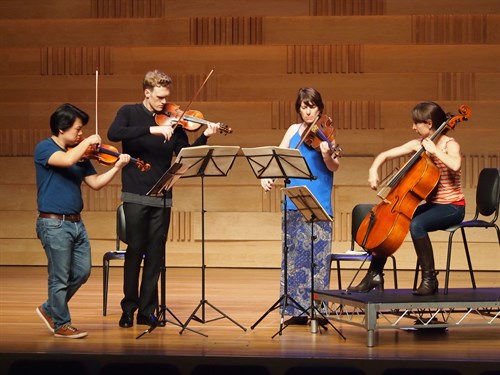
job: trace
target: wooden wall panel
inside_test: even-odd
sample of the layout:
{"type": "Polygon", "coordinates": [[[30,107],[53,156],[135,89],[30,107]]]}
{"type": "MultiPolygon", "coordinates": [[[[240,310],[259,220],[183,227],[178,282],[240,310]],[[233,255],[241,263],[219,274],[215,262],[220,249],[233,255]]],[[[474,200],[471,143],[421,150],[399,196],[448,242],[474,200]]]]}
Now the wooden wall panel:
{"type": "Polygon", "coordinates": [[[88,0],[73,0],[69,1],[65,0],[52,0],[48,1],[30,0],[21,0],[17,1],[0,1],[0,19],[62,19],[67,18],[74,19],[91,17],[91,2],[88,0]]]}
{"type": "Polygon", "coordinates": [[[381,16],[365,17],[361,16],[343,17],[333,17],[321,16],[319,17],[265,17],[263,28],[265,44],[287,44],[310,45],[339,44],[379,44],[381,39],[390,44],[410,44],[412,35],[411,20],[410,16],[381,16]]]}
{"type": "Polygon", "coordinates": [[[364,49],[359,45],[328,45],[324,46],[308,45],[293,45],[287,47],[287,73],[292,74],[318,74],[341,73],[364,73],[364,49]]]}
{"type": "Polygon", "coordinates": [[[195,16],[202,17],[211,17],[224,16],[228,17],[249,16],[300,16],[309,14],[309,2],[302,0],[287,0],[286,6],[279,0],[227,0],[207,2],[206,0],[190,0],[181,2],[175,1],[169,1],[167,5],[167,15],[177,15],[181,17],[191,17],[195,16]]]}
{"type": "Polygon", "coordinates": [[[91,17],[96,18],[158,18],[163,16],[165,7],[168,2],[164,0],[91,0],[91,17]]]}
{"type": "Polygon", "coordinates": [[[0,43],[1,48],[32,47],[76,47],[84,45],[97,46],[227,45],[277,45],[380,44],[381,39],[387,44],[444,44],[448,41],[458,44],[483,43],[498,43],[500,30],[495,26],[499,21],[500,15],[453,15],[434,18],[426,16],[318,17],[262,17],[157,18],[126,19],[32,20],[0,20],[0,34],[16,36],[12,38],[1,38],[0,43]],[[148,29],[148,34],[142,31],[148,29]]]}
{"type": "Polygon", "coordinates": [[[456,100],[462,94],[466,95],[466,100],[498,100],[499,93],[493,87],[500,84],[500,75],[496,73],[480,73],[469,75],[448,75],[419,73],[407,74],[374,73],[353,76],[349,75],[313,75],[305,79],[303,75],[254,75],[250,77],[243,77],[239,75],[221,74],[217,76],[217,82],[218,88],[217,99],[222,101],[230,100],[236,96],[243,100],[252,100],[251,98],[260,97],[264,100],[283,100],[287,97],[295,95],[297,88],[309,85],[318,88],[325,97],[335,100],[373,100],[394,101],[401,100],[418,102],[424,98],[434,98],[438,100],[456,100]],[[263,93],[260,87],[261,80],[269,83],[269,88],[263,93]]]}
{"type": "Polygon", "coordinates": [[[497,62],[500,57],[499,48],[480,44],[468,45],[465,52],[463,46],[457,45],[438,46],[434,45],[318,45],[252,46],[244,47],[240,46],[152,47],[54,47],[6,49],[0,50],[0,75],[10,74],[31,76],[46,75],[94,75],[97,66],[101,75],[113,75],[132,74],[141,76],[154,65],[174,76],[174,93],[181,83],[174,74],[182,70],[201,75],[209,73],[208,67],[213,67],[215,73],[246,74],[312,74],[413,73],[417,71],[424,73],[443,72],[451,73],[500,72],[497,62]],[[450,58],[454,58],[454,64],[449,63],[450,58]]]}
{"type": "Polygon", "coordinates": [[[310,0],[310,15],[321,16],[343,16],[366,15],[380,15],[385,14],[385,0],[357,0],[353,1],[347,0],[310,0]]]}
{"type": "MultiPolygon", "coordinates": [[[[0,238],[0,264],[5,265],[47,265],[47,259],[43,248],[37,238],[23,238],[19,237],[13,238],[9,237],[5,238],[0,238]]],[[[33,234],[35,232],[35,222],[31,220],[33,234]]],[[[102,253],[99,260],[101,261],[92,264],[102,264],[102,253]]],[[[95,246],[93,242],[91,246],[95,246]]]]}
{"type": "Polygon", "coordinates": [[[195,45],[258,45],[263,43],[263,21],[262,17],[194,17],[190,19],[190,44],[195,45]]]}
{"type": "Polygon", "coordinates": [[[421,15],[412,17],[412,42],[418,44],[449,44],[488,43],[487,27],[488,19],[484,13],[480,15],[465,15],[461,16],[449,15],[421,15]]]}
{"type": "Polygon", "coordinates": [[[40,73],[42,76],[47,75],[95,75],[98,68],[100,75],[106,75],[113,74],[112,68],[111,47],[43,47],[40,52],[41,59],[40,64],[40,73]]]}
{"type": "Polygon", "coordinates": [[[189,45],[189,18],[174,18],[170,20],[143,18],[141,19],[65,19],[35,20],[0,20],[0,34],[14,36],[14,37],[0,39],[0,48],[33,47],[78,47],[83,45],[98,46],[123,46],[138,45],[147,46],[170,45],[189,45]]]}
{"type": "Polygon", "coordinates": [[[385,0],[385,10],[387,15],[404,14],[413,14],[424,15],[433,14],[438,15],[442,14],[446,15],[453,14],[462,14],[466,15],[473,14],[496,14],[500,13],[500,9],[496,0],[481,0],[469,1],[441,0],[437,1],[433,0],[405,1],[395,0],[385,0]]]}
{"type": "MultiPolygon", "coordinates": [[[[137,47],[133,48],[127,47],[112,47],[113,63],[115,74],[134,74],[143,75],[153,66],[157,66],[168,73],[173,75],[179,72],[206,74],[213,68],[215,74],[223,72],[230,72],[240,74],[246,74],[258,72],[264,72],[280,74],[286,72],[286,62],[285,58],[286,46],[177,46],[165,46],[163,47],[137,47]]],[[[175,87],[179,83],[173,76],[175,87]]]]}
{"type": "Polygon", "coordinates": [[[99,18],[119,18],[156,17],[176,15],[180,17],[203,16],[345,16],[363,15],[367,16],[384,15],[435,14],[491,14],[500,12],[497,0],[415,0],[411,1],[385,0],[287,0],[285,7],[282,0],[219,0],[210,2],[205,0],[185,0],[181,1],[163,0],[50,0],[43,1],[34,0],[0,1],[0,18],[30,19],[99,18]]]}
{"type": "MultiPolygon", "coordinates": [[[[298,121],[293,104],[298,87],[314,86],[322,92],[326,113],[332,116],[343,153],[332,196],[335,213],[333,251],[344,251],[350,242],[350,215],[353,204],[379,200],[367,184],[367,171],[375,155],[413,137],[410,111],[417,101],[436,100],[449,112],[455,112],[460,104],[468,104],[472,110],[471,120],[460,124],[452,134],[461,143],[463,156],[463,182],[468,202],[467,215],[472,215],[477,176],[483,167],[500,167],[498,120],[500,116],[500,48],[500,11],[497,0],[410,0],[288,0],[220,0],[213,2],[198,0],[103,0],[47,1],[22,0],[0,3],[0,32],[8,37],[0,39],[0,165],[4,172],[0,177],[0,264],[46,264],[45,256],[34,231],[36,216],[36,187],[32,155],[36,142],[48,136],[48,117],[60,103],[69,101],[85,109],[92,117],[86,132],[92,132],[97,119],[102,138],[121,104],[142,101],[141,81],[146,70],[157,68],[167,71],[174,80],[170,100],[185,107],[210,70],[215,67],[214,74],[191,106],[201,111],[209,121],[226,123],[235,131],[230,136],[215,135],[209,144],[254,147],[278,144],[289,125],[298,121]],[[95,120],[95,68],[99,68],[99,114],[95,120]]],[[[206,215],[206,262],[208,267],[279,267],[281,256],[281,180],[273,191],[265,194],[244,157],[239,156],[227,178],[205,178],[204,191],[206,215]]],[[[174,205],[167,245],[167,264],[171,266],[200,266],[201,257],[201,188],[199,179],[181,179],[174,188],[174,205]]],[[[83,186],[85,208],[83,214],[92,242],[94,265],[101,265],[103,253],[114,247],[114,215],[120,199],[121,181],[117,175],[110,185],[97,192],[83,186]]],[[[478,231],[470,234],[475,269],[498,269],[499,257],[495,234],[478,231]]],[[[399,268],[413,269],[416,256],[408,237],[397,254],[399,268]]],[[[433,233],[438,268],[444,265],[447,233],[433,233]]],[[[380,174],[386,175],[406,161],[403,157],[385,165],[380,174]]],[[[462,254],[453,257],[456,268],[466,268],[462,254]]],[[[188,135],[191,142],[204,129],[188,135]]]]}

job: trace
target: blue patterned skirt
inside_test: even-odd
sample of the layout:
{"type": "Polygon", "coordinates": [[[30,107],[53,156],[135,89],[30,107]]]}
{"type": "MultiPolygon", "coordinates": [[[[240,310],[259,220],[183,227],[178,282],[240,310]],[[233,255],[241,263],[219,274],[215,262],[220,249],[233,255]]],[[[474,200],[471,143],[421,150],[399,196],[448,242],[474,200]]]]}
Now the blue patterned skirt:
{"type": "MultiPolygon", "coordinates": [[[[314,289],[318,290],[323,289],[328,289],[330,273],[329,266],[326,262],[326,258],[331,253],[332,230],[332,223],[327,221],[315,222],[311,228],[311,223],[307,223],[302,214],[298,211],[295,210],[291,211],[287,211],[287,224],[286,228],[287,240],[286,244],[288,248],[287,257],[287,291],[289,296],[300,306],[307,311],[311,308],[311,252],[313,247],[314,255],[314,289]],[[312,234],[316,237],[312,246],[311,242],[312,234]]],[[[304,312],[291,301],[287,301],[286,306],[281,305],[281,312],[285,308],[284,314],[295,316],[301,315],[304,312]]],[[[281,296],[285,293],[284,277],[285,251],[284,246],[281,270],[281,296]]],[[[285,219],[283,215],[282,224],[282,232],[283,238],[285,233],[285,219]]]]}

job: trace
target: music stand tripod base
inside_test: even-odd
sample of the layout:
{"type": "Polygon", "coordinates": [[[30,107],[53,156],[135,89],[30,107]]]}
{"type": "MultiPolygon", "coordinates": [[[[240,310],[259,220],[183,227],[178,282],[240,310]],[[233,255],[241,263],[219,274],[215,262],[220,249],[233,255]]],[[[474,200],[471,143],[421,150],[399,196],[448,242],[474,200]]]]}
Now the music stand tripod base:
{"type": "MultiPolygon", "coordinates": [[[[184,324],[179,334],[183,333],[185,329],[191,330],[187,327],[193,319],[203,324],[226,318],[245,331],[247,329],[237,322],[212,304],[205,298],[205,273],[206,269],[205,260],[205,217],[204,194],[204,180],[205,176],[216,177],[228,176],[227,175],[235,160],[236,155],[240,148],[239,146],[200,146],[196,147],[183,148],[177,157],[176,162],[187,165],[187,169],[182,177],[201,177],[201,196],[202,206],[201,210],[202,218],[201,222],[202,242],[202,263],[201,267],[202,275],[202,297],[198,305],[184,324]],[[219,317],[209,320],[205,320],[205,309],[206,305],[210,307],[220,314],[219,317]],[[201,318],[196,315],[201,308],[201,318]]],[[[195,332],[207,337],[208,336],[199,332],[195,332]]]]}

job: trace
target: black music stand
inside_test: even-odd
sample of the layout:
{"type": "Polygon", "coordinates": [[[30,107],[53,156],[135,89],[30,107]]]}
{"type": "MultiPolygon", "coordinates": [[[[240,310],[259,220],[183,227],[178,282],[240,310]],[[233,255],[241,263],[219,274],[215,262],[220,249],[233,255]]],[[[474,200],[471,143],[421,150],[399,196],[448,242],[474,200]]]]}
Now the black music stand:
{"type": "MultiPolygon", "coordinates": [[[[283,148],[271,146],[270,147],[244,148],[242,150],[257,178],[283,178],[285,181],[285,188],[290,178],[305,179],[315,179],[306,161],[298,149],[283,148]]],[[[287,212],[286,199],[283,199],[283,215],[284,237],[283,260],[284,266],[283,272],[284,284],[283,293],[278,299],[251,327],[252,330],[271,312],[282,305],[279,334],[283,331],[284,315],[287,306],[292,305],[307,315],[307,310],[288,294],[288,256],[287,233],[287,212]]]]}
{"type": "MultiPolygon", "coordinates": [[[[163,207],[166,215],[166,200],[165,195],[187,170],[188,166],[176,162],[170,166],[170,167],[159,179],[146,195],[148,196],[163,197],[163,207]]],[[[163,257],[160,276],[160,281],[161,293],[160,302],[156,314],[159,326],[164,326],[169,322],[182,328],[182,323],[166,305],[166,277],[165,254],[163,254],[163,257]],[[166,317],[167,311],[177,322],[169,321],[166,317]]],[[[152,326],[139,335],[136,339],[140,338],[144,335],[152,332],[158,325],[152,325],[152,326]]],[[[193,330],[193,332],[200,333],[193,330]]]]}
{"type": "MultiPolygon", "coordinates": [[[[193,319],[203,324],[221,319],[226,318],[246,332],[246,328],[241,325],[208,301],[205,297],[205,273],[206,269],[205,260],[205,219],[204,196],[204,178],[207,176],[211,177],[226,176],[234,163],[237,154],[240,148],[239,146],[199,146],[195,147],[183,148],[175,161],[187,166],[187,170],[183,173],[182,178],[193,177],[201,177],[201,202],[202,226],[201,230],[202,236],[202,262],[201,266],[202,274],[202,296],[199,303],[182,327],[180,333],[181,335],[193,319]],[[208,320],[205,319],[205,308],[207,304],[214,310],[218,312],[221,316],[208,320]],[[201,318],[195,314],[201,309],[201,318]]],[[[205,334],[199,333],[204,336],[209,337],[205,334]]]]}
{"type": "Polygon", "coordinates": [[[316,266],[314,259],[314,240],[317,238],[314,234],[314,223],[324,221],[333,222],[333,218],[329,215],[306,186],[298,186],[294,187],[281,189],[295,205],[297,209],[303,216],[306,222],[311,224],[311,263],[310,274],[311,282],[310,313],[311,333],[317,333],[318,329],[317,312],[330,325],[335,329],[342,338],[346,339],[344,335],[331,323],[317,307],[314,300],[314,273],[316,266]]]}

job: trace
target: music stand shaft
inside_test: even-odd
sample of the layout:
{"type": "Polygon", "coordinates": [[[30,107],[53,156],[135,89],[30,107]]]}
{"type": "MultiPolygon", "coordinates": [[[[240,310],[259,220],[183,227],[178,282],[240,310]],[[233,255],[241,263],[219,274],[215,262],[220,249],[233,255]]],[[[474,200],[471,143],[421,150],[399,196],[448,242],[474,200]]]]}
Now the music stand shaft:
{"type": "MultiPolygon", "coordinates": [[[[184,177],[201,177],[201,230],[202,234],[201,245],[201,271],[202,275],[201,298],[200,302],[183,325],[180,334],[186,329],[191,321],[195,320],[203,324],[221,319],[226,318],[246,332],[246,327],[244,327],[212,304],[206,298],[206,280],[205,247],[205,215],[204,178],[207,176],[217,177],[218,176],[226,176],[234,161],[236,156],[236,152],[226,155],[217,154],[215,151],[221,148],[200,146],[182,150],[178,157],[181,162],[183,161],[190,165],[187,172],[191,174],[184,177]],[[206,320],[206,306],[208,305],[222,316],[210,320],[206,320]],[[216,161],[217,157],[221,157],[226,158],[226,165],[218,165],[216,161]],[[196,315],[201,308],[201,319],[196,315]],[[210,174],[207,174],[207,168],[210,168],[210,174]],[[232,158],[232,162],[228,163],[227,160],[232,158]]],[[[229,147],[226,149],[232,149],[234,152],[234,148],[229,147]]]]}
{"type": "MultiPolygon", "coordinates": [[[[242,149],[256,177],[260,179],[265,178],[283,178],[286,186],[290,178],[303,179],[315,179],[305,159],[298,149],[293,149],[274,147],[266,147],[242,149]]],[[[289,301],[298,309],[307,314],[306,310],[288,294],[288,265],[287,224],[287,213],[286,200],[284,197],[283,214],[283,224],[284,228],[283,241],[283,268],[284,286],[283,293],[278,299],[251,327],[252,330],[271,312],[276,309],[281,305],[282,306],[279,331],[280,335],[283,329],[285,307],[290,306],[289,301]]]]}
{"type": "MultiPolygon", "coordinates": [[[[164,326],[169,323],[182,327],[182,323],[170,309],[166,305],[166,258],[165,251],[162,256],[162,263],[160,267],[160,302],[157,308],[156,315],[158,323],[157,325],[153,325],[136,337],[137,340],[144,335],[150,333],[159,326],[164,326]],[[167,311],[177,322],[169,321],[166,316],[167,311]]],[[[172,188],[173,186],[187,169],[186,167],[179,163],[174,163],[160,178],[146,195],[149,196],[162,196],[163,200],[163,208],[164,216],[166,216],[168,212],[166,204],[166,192],[172,188]]],[[[167,234],[165,231],[164,238],[165,243],[167,234]]],[[[190,331],[202,334],[194,330],[190,331]]]]}

